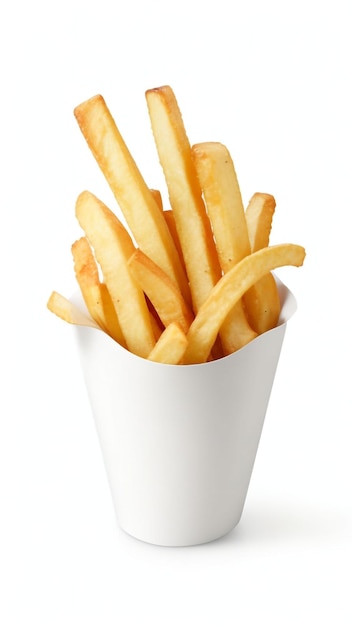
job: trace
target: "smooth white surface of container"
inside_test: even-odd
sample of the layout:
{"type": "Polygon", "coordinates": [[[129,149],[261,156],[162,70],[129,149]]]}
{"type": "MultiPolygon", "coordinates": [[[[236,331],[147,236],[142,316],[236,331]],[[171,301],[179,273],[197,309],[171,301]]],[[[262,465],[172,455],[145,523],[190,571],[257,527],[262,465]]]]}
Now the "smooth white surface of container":
{"type": "Polygon", "coordinates": [[[242,513],[288,320],[296,310],[296,302],[291,292],[278,280],[282,307],[280,321],[276,328],[260,336],[236,353],[216,361],[198,365],[167,365],[150,362],[127,351],[101,331],[94,328],[76,326],[75,331],[81,363],[100,442],[118,521],[123,530],[142,541],[165,546],[185,546],[209,542],[226,534],[239,523],[242,513]]]}

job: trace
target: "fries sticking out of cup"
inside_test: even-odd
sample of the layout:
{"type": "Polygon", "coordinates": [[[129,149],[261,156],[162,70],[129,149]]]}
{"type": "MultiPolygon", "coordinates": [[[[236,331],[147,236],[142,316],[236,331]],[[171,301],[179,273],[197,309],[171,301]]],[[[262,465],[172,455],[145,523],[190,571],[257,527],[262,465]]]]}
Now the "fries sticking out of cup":
{"type": "Polygon", "coordinates": [[[280,313],[280,298],[272,271],[281,266],[302,266],[305,256],[304,247],[291,243],[271,245],[270,236],[275,207],[274,196],[256,192],[245,209],[234,164],[228,148],[219,142],[190,143],[177,100],[171,87],[164,86],[146,91],[146,102],[158,159],[164,175],[168,199],[149,187],[129,150],[113,117],[101,95],[94,96],[76,107],[74,113],[80,129],[117,202],[117,207],[108,207],[90,191],[83,190],[76,201],[76,216],[83,235],[72,244],[74,270],[86,309],[81,311],[61,294],[53,292],[48,301],[48,309],[68,323],[95,326],[138,357],[173,365],[199,364],[232,354],[277,325],[280,313]],[[117,216],[118,209],[121,213],[127,226],[117,216]]]}

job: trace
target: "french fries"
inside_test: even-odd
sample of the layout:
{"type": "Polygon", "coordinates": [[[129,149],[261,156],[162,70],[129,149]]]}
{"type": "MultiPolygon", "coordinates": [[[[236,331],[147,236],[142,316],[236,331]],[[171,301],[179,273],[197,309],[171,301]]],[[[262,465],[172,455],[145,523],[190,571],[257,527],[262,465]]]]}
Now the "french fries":
{"type": "Polygon", "coordinates": [[[177,365],[181,360],[187,347],[188,343],[186,335],[177,323],[171,322],[165,329],[159,338],[153,349],[149,355],[148,360],[171,365],[177,365]]]}
{"type": "Polygon", "coordinates": [[[270,245],[270,236],[276,200],[270,194],[254,193],[245,211],[235,168],[228,148],[219,142],[190,143],[175,95],[169,85],[146,91],[147,106],[156,148],[168,192],[169,206],[158,190],[150,188],[143,178],[102,96],[95,96],[77,106],[74,114],[85,139],[115,197],[126,223],[126,228],[114,212],[90,191],[83,191],[76,200],[76,217],[84,234],[72,244],[74,271],[87,310],[86,314],[58,292],[52,292],[47,304],[49,310],[68,323],[86,325],[101,329],[124,348],[142,358],[170,365],[188,365],[199,364],[231,354],[277,324],[280,312],[280,298],[272,271],[285,265],[301,266],[306,253],[302,246],[290,243],[270,245]]]}
{"type": "Polygon", "coordinates": [[[80,128],[122,211],[139,247],[175,281],[178,285],[186,300],[190,301],[188,282],[181,265],[174,244],[153,193],[147,186],[114,121],[102,95],[97,95],[88,100],[75,108],[74,113],[80,128]]]}
{"type": "Polygon", "coordinates": [[[272,221],[276,205],[275,199],[272,195],[264,193],[255,193],[250,200],[245,212],[246,227],[248,232],[249,246],[250,250],[254,252],[269,245],[269,241],[272,225],[272,221]]]}
{"type": "Polygon", "coordinates": [[[194,312],[198,309],[221,276],[219,261],[217,256],[210,223],[207,216],[202,196],[202,192],[192,158],[191,148],[176,99],[170,87],[166,86],[156,89],[148,90],[146,94],[147,104],[156,146],[168,189],[170,203],[174,216],[178,235],[189,280],[194,312]]]}
{"type": "Polygon", "coordinates": [[[226,272],[235,264],[250,253],[250,244],[242,198],[232,158],[227,148],[223,144],[215,142],[207,142],[201,144],[197,144],[192,147],[192,154],[197,173],[204,196],[207,210],[211,223],[218,255],[222,271],[226,272]]]}
{"type": "Polygon", "coordinates": [[[113,213],[97,198],[88,191],[81,193],[76,202],[76,216],[94,250],[104,276],[128,349],[135,354],[146,358],[156,343],[152,327],[149,310],[143,292],[138,285],[132,278],[128,268],[128,261],[135,250],[131,237],[123,225],[113,213]]]}
{"type": "MultiPolygon", "coordinates": [[[[243,258],[250,253],[250,244],[240,189],[232,159],[226,147],[220,143],[208,142],[192,146],[192,153],[197,173],[203,193],[214,236],[218,256],[222,272],[224,274],[243,258]]],[[[219,331],[225,354],[229,354],[244,346],[256,337],[257,333],[250,325],[244,310],[242,300],[239,300],[230,311],[219,331]]]]}
{"type": "Polygon", "coordinates": [[[53,291],[50,296],[47,303],[47,309],[69,324],[87,326],[95,328],[99,328],[99,325],[90,316],[85,314],[75,305],[69,300],[56,291],[53,291]]]}
{"type": "Polygon", "coordinates": [[[96,264],[92,250],[86,237],[82,237],[72,245],[72,253],[74,261],[74,268],[77,281],[87,308],[92,317],[103,330],[119,343],[126,347],[125,341],[115,309],[109,292],[106,285],[100,282],[98,268],[96,264]]]}
{"type": "Polygon", "coordinates": [[[140,250],[138,248],[131,256],[128,261],[128,266],[131,271],[133,277],[152,303],[161,321],[165,327],[172,323],[177,323],[186,334],[194,318],[192,311],[186,304],[180,291],[170,278],[140,250]]]}
{"type": "MultiPolygon", "coordinates": [[[[243,301],[245,306],[247,319],[252,328],[259,334],[261,334],[275,327],[279,318],[281,305],[277,285],[272,273],[269,273],[264,276],[244,294],[243,301]]],[[[270,235],[276,203],[273,195],[262,193],[255,193],[250,200],[245,213],[251,252],[255,252],[269,245],[270,235]]]]}
{"type": "Polygon", "coordinates": [[[303,247],[292,244],[282,244],[262,249],[246,257],[225,274],[221,278],[199,311],[187,334],[188,344],[184,358],[186,364],[206,362],[219,329],[227,314],[248,289],[270,271],[283,265],[302,266],[305,256],[305,251],[303,247]]]}

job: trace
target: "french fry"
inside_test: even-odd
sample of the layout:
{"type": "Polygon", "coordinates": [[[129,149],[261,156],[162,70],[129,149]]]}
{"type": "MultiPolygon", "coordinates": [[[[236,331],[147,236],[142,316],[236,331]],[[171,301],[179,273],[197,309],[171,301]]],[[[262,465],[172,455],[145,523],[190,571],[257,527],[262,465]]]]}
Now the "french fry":
{"type": "MultiPolygon", "coordinates": [[[[259,334],[268,331],[276,326],[279,318],[281,306],[277,284],[272,274],[269,273],[264,276],[244,294],[243,299],[245,305],[246,315],[252,328],[259,334]]],[[[251,251],[254,252],[269,245],[270,234],[276,203],[272,195],[264,193],[255,193],[250,200],[245,213],[251,251]]]]}
{"type": "Polygon", "coordinates": [[[50,296],[47,303],[47,308],[53,313],[65,322],[75,325],[89,326],[95,328],[100,328],[92,318],[85,314],[75,305],[69,300],[56,291],[53,291],[50,296]]]}
{"type": "Polygon", "coordinates": [[[149,310],[143,292],[133,279],[128,268],[128,260],[135,250],[133,242],[128,232],[112,211],[90,192],[86,191],[80,194],[76,203],[76,216],[90,243],[103,273],[106,285],[110,294],[128,349],[137,355],[147,358],[155,344],[155,340],[149,310]]]}
{"type": "Polygon", "coordinates": [[[232,158],[226,146],[218,142],[204,142],[192,146],[192,155],[201,187],[205,200],[206,207],[212,227],[221,267],[224,273],[230,269],[239,261],[251,252],[245,214],[240,190],[232,158]]]}
{"type": "Polygon", "coordinates": [[[163,202],[161,194],[159,190],[151,189],[151,192],[160,209],[163,213],[163,215],[171,235],[175,245],[178,255],[180,261],[185,275],[187,275],[186,267],[185,267],[182,250],[179,239],[176,227],[174,215],[171,209],[164,210],[163,206],[163,202]]]}
{"type": "Polygon", "coordinates": [[[160,209],[162,212],[171,235],[175,245],[183,270],[185,275],[187,275],[186,267],[184,262],[182,250],[176,227],[174,215],[172,210],[168,209],[164,210],[162,197],[159,190],[150,189],[151,192],[160,209]]]}
{"type": "Polygon", "coordinates": [[[177,283],[186,301],[190,303],[190,295],[188,282],[178,257],[177,251],[162,214],[153,194],[147,186],[115,123],[102,95],[97,95],[82,103],[74,109],[74,114],[84,137],[111,189],[131,231],[139,247],[177,283]]]}
{"type": "Polygon", "coordinates": [[[164,329],[164,327],[155,309],[147,296],[146,299],[148,307],[148,308],[150,312],[151,321],[155,338],[156,342],[159,339],[164,329]]]}
{"type": "Polygon", "coordinates": [[[77,281],[87,308],[92,317],[104,331],[112,337],[116,341],[125,347],[126,345],[112,300],[105,284],[100,282],[99,273],[93,253],[89,243],[86,237],[82,237],[74,243],[71,248],[74,261],[74,268],[77,281]]]}
{"type": "Polygon", "coordinates": [[[251,326],[246,315],[243,304],[242,299],[240,299],[229,312],[219,330],[219,334],[224,356],[230,354],[246,345],[256,337],[257,333],[251,326]]]}
{"type": "Polygon", "coordinates": [[[163,203],[162,196],[159,190],[154,189],[150,189],[150,191],[161,212],[163,212],[163,203]]]}
{"type": "Polygon", "coordinates": [[[172,280],[150,259],[138,248],[132,255],[128,261],[128,265],[133,277],[150,300],[165,328],[171,323],[177,323],[185,334],[188,330],[194,318],[193,314],[186,304],[180,291],[172,280]]]}
{"type": "Polygon", "coordinates": [[[275,198],[269,194],[256,192],[251,198],[245,212],[245,216],[250,246],[250,250],[254,252],[269,245],[269,241],[272,225],[272,221],[276,205],[275,198]]]}
{"type": "Polygon", "coordinates": [[[175,245],[183,270],[185,275],[187,275],[186,267],[184,262],[182,250],[176,227],[174,215],[172,210],[168,209],[164,210],[163,206],[163,202],[161,194],[159,190],[151,189],[151,192],[160,209],[163,213],[163,215],[171,235],[175,245]]]}
{"type": "Polygon", "coordinates": [[[193,307],[195,313],[207,297],[213,287],[221,276],[221,272],[216,251],[210,224],[207,216],[191,153],[191,148],[176,99],[172,89],[168,86],[146,91],[146,99],[156,146],[166,182],[171,206],[174,216],[191,290],[193,307]]]}
{"type": "Polygon", "coordinates": [[[246,257],[225,274],[219,281],[199,311],[187,334],[188,345],[182,361],[186,364],[204,363],[207,359],[220,327],[229,311],[250,287],[273,269],[286,265],[301,266],[305,257],[305,251],[303,247],[293,244],[279,244],[271,247],[264,248],[246,257]]]}
{"type": "Polygon", "coordinates": [[[276,326],[280,315],[281,305],[278,288],[274,277],[270,272],[264,276],[244,294],[243,299],[248,320],[252,328],[260,335],[276,326]]]}
{"type": "Polygon", "coordinates": [[[160,363],[177,365],[181,361],[187,346],[187,339],[185,334],[181,328],[175,323],[170,323],[165,329],[148,357],[149,361],[155,361],[160,363]]]}
{"type": "MultiPolygon", "coordinates": [[[[217,142],[205,142],[192,146],[192,154],[214,235],[216,247],[222,271],[226,273],[238,262],[250,253],[250,246],[242,198],[235,170],[231,156],[226,146],[217,142]]],[[[229,313],[219,331],[222,344],[225,354],[229,354],[242,347],[254,339],[257,334],[250,325],[246,316],[241,298],[229,313]]]]}
{"type": "Polygon", "coordinates": [[[172,210],[164,210],[164,217],[170,232],[173,239],[183,268],[187,275],[187,272],[184,260],[183,255],[182,249],[177,231],[175,219],[174,214],[172,210]]]}

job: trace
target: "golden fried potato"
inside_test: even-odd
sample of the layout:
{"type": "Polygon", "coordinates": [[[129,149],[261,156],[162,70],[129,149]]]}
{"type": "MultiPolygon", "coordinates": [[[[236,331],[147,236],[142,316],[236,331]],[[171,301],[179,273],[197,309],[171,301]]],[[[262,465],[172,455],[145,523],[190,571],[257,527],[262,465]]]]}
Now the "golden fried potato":
{"type": "Polygon", "coordinates": [[[221,276],[221,272],[210,224],[206,212],[199,183],[192,158],[191,147],[185,129],[179,107],[172,89],[168,85],[157,89],[147,90],[146,95],[147,104],[156,146],[168,189],[169,199],[174,216],[191,290],[193,309],[195,313],[207,297],[213,287],[221,276]]]}
{"type": "Polygon", "coordinates": [[[177,323],[186,334],[194,318],[193,312],[186,304],[180,291],[172,280],[150,259],[138,248],[132,255],[128,261],[128,265],[133,277],[147,296],[155,309],[160,319],[165,327],[172,323],[177,323]]]}
{"type": "Polygon", "coordinates": [[[74,114],[88,145],[107,181],[115,197],[138,246],[176,282],[187,301],[190,301],[189,286],[172,239],[162,214],[153,194],[146,184],[102,96],[98,94],[74,108],[74,114]]]}
{"type": "Polygon", "coordinates": [[[254,252],[269,245],[270,234],[272,226],[272,221],[276,205],[276,202],[274,196],[264,193],[257,192],[251,198],[245,212],[250,248],[251,251],[254,252]]]}
{"type": "MultiPolygon", "coordinates": [[[[273,275],[269,273],[249,289],[243,296],[243,300],[248,320],[252,328],[259,334],[261,334],[275,327],[279,318],[281,306],[277,285],[273,275]]],[[[253,195],[248,205],[245,213],[250,244],[252,253],[269,245],[270,234],[272,225],[272,221],[276,204],[275,199],[272,195],[258,192],[253,195]]]]}
{"type": "Polygon", "coordinates": [[[139,356],[147,357],[155,344],[155,339],[148,307],[142,290],[132,277],[128,267],[128,260],[134,252],[135,248],[131,238],[125,227],[108,207],[91,193],[87,191],[81,193],[76,202],[76,216],[90,243],[103,273],[105,282],[111,297],[128,349],[139,356]]]}
{"type": "Polygon", "coordinates": [[[177,323],[170,323],[165,329],[161,335],[155,346],[149,355],[148,360],[166,364],[175,365],[179,364],[181,361],[187,346],[187,339],[185,334],[177,323]]]}
{"type": "Polygon", "coordinates": [[[90,316],[84,314],[80,309],[69,300],[56,291],[53,291],[50,296],[47,303],[47,308],[53,313],[65,322],[75,325],[89,326],[95,328],[100,328],[90,316]]]}
{"type": "Polygon", "coordinates": [[[238,350],[263,333],[277,325],[281,306],[277,284],[272,271],[283,265],[301,266],[305,257],[304,247],[293,244],[268,245],[276,201],[269,193],[254,193],[245,211],[235,168],[229,150],[220,142],[208,141],[190,144],[177,100],[170,85],[146,90],[146,102],[159,161],[164,175],[169,203],[167,207],[159,190],[148,187],[102,96],[96,95],[77,106],[73,111],[79,127],[121,210],[126,227],[108,207],[88,190],[80,194],[76,203],[76,216],[85,234],[72,245],[75,275],[88,311],[87,315],[55,291],[48,300],[48,309],[69,323],[88,325],[101,329],[137,356],[170,364],[193,364],[221,358],[238,350]]]}
{"type": "Polygon", "coordinates": [[[88,310],[92,317],[102,329],[121,345],[126,346],[126,345],[114,306],[107,288],[105,284],[100,282],[99,271],[90,245],[86,237],[82,237],[73,244],[71,249],[73,254],[75,275],[88,310]]]}
{"type": "Polygon", "coordinates": [[[188,344],[184,357],[184,362],[188,364],[205,362],[208,358],[212,347],[222,323],[230,310],[249,288],[269,272],[277,267],[288,265],[301,266],[305,257],[305,251],[303,247],[293,244],[279,244],[274,246],[262,249],[246,257],[225,274],[216,285],[198,313],[187,334],[188,344]]]}
{"type": "Polygon", "coordinates": [[[233,265],[249,254],[251,250],[250,245],[245,214],[240,190],[234,165],[230,154],[226,146],[218,142],[207,142],[196,144],[192,148],[192,155],[204,197],[214,236],[221,267],[224,273],[231,269],[233,265]]]}
{"type": "MultiPolygon", "coordinates": [[[[228,271],[238,262],[250,253],[250,246],[242,198],[232,158],[226,146],[217,142],[205,142],[192,146],[192,154],[211,224],[221,268],[224,274],[228,271]]],[[[242,347],[254,339],[257,334],[248,321],[241,298],[229,313],[219,331],[224,353],[229,354],[242,347]]]]}

